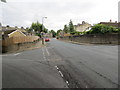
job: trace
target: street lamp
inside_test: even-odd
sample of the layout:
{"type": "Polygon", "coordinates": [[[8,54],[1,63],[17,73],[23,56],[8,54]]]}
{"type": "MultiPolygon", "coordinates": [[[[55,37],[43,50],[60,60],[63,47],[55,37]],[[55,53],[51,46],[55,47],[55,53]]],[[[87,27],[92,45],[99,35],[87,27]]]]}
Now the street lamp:
{"type": "Polygon", "coordinates": [[[48,18],[46,17],[42,17],[42,30],[41,34],[42,38],[42,43],[44,46],[44,33],[43,30],[44,32],[44,27],[43,22],[44,24],[44,19],[48,18]]]}

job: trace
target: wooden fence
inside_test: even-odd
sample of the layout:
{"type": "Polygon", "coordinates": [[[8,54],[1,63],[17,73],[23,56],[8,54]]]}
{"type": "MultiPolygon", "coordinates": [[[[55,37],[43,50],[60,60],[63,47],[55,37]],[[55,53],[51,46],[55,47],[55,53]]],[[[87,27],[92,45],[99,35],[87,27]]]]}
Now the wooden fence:
{"type": "Polygon", "coordinates": [[[39,38],[38,36],[23,36],[21,37],[15,37],[7,38],[4,40],[2,40],[2,46],[7,46],[16,44],[21,43],[34,42],[40,39],[39,38]]]}

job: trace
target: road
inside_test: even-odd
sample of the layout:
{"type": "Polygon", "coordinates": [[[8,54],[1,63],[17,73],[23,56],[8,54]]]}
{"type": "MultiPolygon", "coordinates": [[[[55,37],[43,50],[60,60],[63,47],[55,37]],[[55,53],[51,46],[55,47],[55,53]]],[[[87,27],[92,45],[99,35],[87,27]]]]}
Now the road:
{"type": "Polygon", "coordinates": [[[118,86],[118,46],[102,45],[81,45],[69,43],[61,41],[55,39],[51,39],[51,41],[47,43],[45,47],[38,49],[31,50],[18,53],[3,55],[2,56],[2,84],[3,88],[117,88],[118,86]]]}

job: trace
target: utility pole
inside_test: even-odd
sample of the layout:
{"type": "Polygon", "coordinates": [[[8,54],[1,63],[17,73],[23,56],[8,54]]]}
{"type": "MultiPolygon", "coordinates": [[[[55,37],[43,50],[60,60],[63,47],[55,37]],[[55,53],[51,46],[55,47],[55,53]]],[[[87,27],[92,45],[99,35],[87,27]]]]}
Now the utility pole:
{"type": "Polygon", "coordinates": [[[48,18],[46,17],[42,17],[42,30],[41,35],[42,39],[42,43],[44,46],[44,31],[43,33],[44,29],[44,24],[43,26],[44,22],[44,18],[48,18]]]}

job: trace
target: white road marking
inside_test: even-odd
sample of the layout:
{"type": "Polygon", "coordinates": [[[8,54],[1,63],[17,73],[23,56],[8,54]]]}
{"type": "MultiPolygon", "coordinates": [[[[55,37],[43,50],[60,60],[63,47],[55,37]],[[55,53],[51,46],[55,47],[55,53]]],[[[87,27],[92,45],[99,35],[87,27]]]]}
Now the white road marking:
{"type": "Polygon", "coordinates": [[[9,56],[7,55],[0,55],[1,56],[9,56]]]}
{"type": "Polygon", "coordinates": [[[16,56],[20,54],[21,53],[18,53],[14,54],[14,56],[16,56]]]}
{"type": "MultiPolygon", "coordinates": [[[[64,77],[64,76],[60,70],[59,72],[62,78],[64,77]]],[[[68,86],[69,84],[69,82],[67,81],[65,81],[68,86]]],[[[59,70],[58,66],[56,66],[54,67],[58,69],[56,70],[59,70]]]]}
{"type": "Polygon", "coordinates": [[[68,84],[68,81],[65,82],[68,84]]]}
{"type": "Polygon", "coordinates": [[[48,55],[49,56],[50,56],[50,52],[49,54],[48,50],[46,46],[46,51],[48,55]]]}
{"type": "Polygon", "coordinates": [[[69,85],[69,83],[70,82],[66,81],[67,85],[69,85]]]}
{"type": "MultiPolygon", "coordinates": [[[[64,76],[60,70],[59,72],[61,76],[61,77],[65,77],[64,76]]],[[[59,70],[58,66],[55,66],[56,69],[59,70]]]]}
{"type": "Polygon", "coordinates": [[[61,71],[59,71],[59,72],[61,76],[62,78],[63,76],[63,75],[61,71]]]}
{"type": "Polygon", "coordinates": [[[56,66],[54,66],[58,69],[56,70],[60,69],[56,66]]]}
{"type": "Polygon", "coordinates": [[[10,54],[0,55],[1,56],[16,56],[20,54],[21,53],[17,53],[15,54],[10,54]]]}
{"type": "Polygon", "coordinates": [[[45,52],[44,54],[44,49],[42,47],[43,56],[43,58],[46,62],[45,52]]]}

